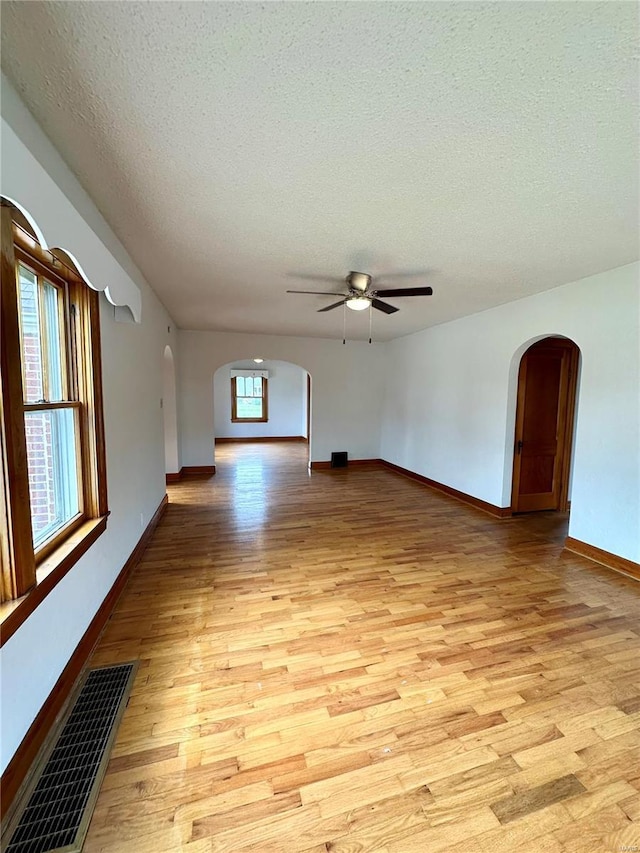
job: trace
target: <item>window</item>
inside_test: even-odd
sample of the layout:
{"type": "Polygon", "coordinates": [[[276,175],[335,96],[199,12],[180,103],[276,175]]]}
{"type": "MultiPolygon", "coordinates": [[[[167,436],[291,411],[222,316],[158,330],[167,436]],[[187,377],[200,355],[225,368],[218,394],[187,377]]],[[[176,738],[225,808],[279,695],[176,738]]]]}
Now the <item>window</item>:
{"type": "Polygon", "coordinates": [[[260,375],[239,375],[231,378],[232,411],[231,422],[268,422],[267,394],[268,379],[260,375]]]}
{"type": "Polygon", "coordinates": [[[73,307],[68,304],[68,292],[64,282],[55,283],[32,267],[27,260],[18,262],[18,297],[22,362],[25,428],[32,531],[34,548],[37,550],[80,514],[82,507],[79,457],[76,451],[79,436],[77,381],[68,333],[72,328],[64,320],[73,307]]]}
{"type": "MultiPolygon", "coordinates": [[[[37,588],[46,573],[48,592],[106,527],[107,513],[101,391],[98,298],[66,260],[42,250],[17,212],[2,206],[2,420],[0,434],[2,442],[1,532],[2,600],[16,599],[37,588]]],[[[47,594],[40,592],[29,611],[47,594]]]]}

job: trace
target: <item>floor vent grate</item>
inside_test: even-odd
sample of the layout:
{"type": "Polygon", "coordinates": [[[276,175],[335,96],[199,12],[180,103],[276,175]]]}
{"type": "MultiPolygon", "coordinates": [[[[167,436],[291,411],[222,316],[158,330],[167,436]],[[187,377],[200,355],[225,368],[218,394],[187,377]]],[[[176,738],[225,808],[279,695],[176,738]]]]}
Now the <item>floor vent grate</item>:
{"type": "Polygon", "coordinates": [[[50,748],[25,795],[25,803],[14,826],[7,846],[2,848],[8,853],[49,853],[63,849],[67,853],[81,850],[118,726],[126,705],[138,663],[98,668],[88,672],[50,748]]]}

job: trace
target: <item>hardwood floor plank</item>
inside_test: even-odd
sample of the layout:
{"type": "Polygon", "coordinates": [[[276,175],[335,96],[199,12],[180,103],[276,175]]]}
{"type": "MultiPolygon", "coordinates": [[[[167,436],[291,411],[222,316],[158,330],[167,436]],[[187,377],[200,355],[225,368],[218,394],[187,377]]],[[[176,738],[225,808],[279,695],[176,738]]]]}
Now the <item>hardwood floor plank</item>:
{"type": "Polygon", "coordinates": [[[351,810],[348,815],[349,831],[346,836],[330,841],[327,848],[331,853],[352,853],[359,850],[379,850],[387,843],[392,843],[411,836],[429,826],[429,820],[425,809],[432,800],[428,787],[422,787],[414,791],[384,800],[379,800],[365,806],[351,810]]]}
{"type": "Polygon", "coordinates": [[[585,793],[575,799],[566,802],[567,811],[577,820],[582,818],[609,805],[613,805],[637,794],[634,789],[627,781],[617,781],[585,793]]]}
{"type": "Polygon", "coordinates": [[[535,812],[524,816],[513,822],[488,832],[481,834],[477,837],[477,849],[483,853],[508,853],[529,846],[540,851],[544,850],[547,839],[551,838],[555,841],[554,835],[555,831],[570,824],[572,833],[576,831],[576,826],[572,823],[570,815],[561,803],[557,803],[535,812]]]}
{"type": "Polygon", "coordinates": [[[317,803],[310,806],[302,806],[282,815],[269,816],[233,829],[228,829],[211,836],[211,853],[254,853],[259,850],[269,853],[283,853],[301,850],[324,843],[322,839],[340,837],[348,832],[348,823],[347,816],[343,814],[328,818],[321,817],[317,803]]]}
{"type": "Polygon", "coordinates": [[[505,781],[518,771],[518,766],[510,755],[486,764],[479,765],[469,769],[429,783],[429,788],[437,799],[449,799],[459,796],[463,796],[479,787],[485,786],[497,781],[505,781]]]}
{"type": "Polygon", "coordinates": [[[179,749],[178,743],[174,743],[166,746],[148,749],[138,752],[130,753],[111,759],[109,763],[108,768],[111,773],[117,773],[123,770],[131,769],[136,767],[152,765],[157,762],[177,757],[179,749]]]}
{"type": "Polygon", "coordinates": [[[232,829],[254,823],[269,816],[283,814],[301,807],[301,800],[298,792],[286,792],[267,796],[251,802],[242,804],[230,809],[217,812],[208,816],[193,820],[191,840],[197,840],[219,834],[228,829],[232,829]]]}
{"type": "MultiPolygon", "coordinates": [[[[626,831],[630,824],[629,819],[619,807],[614,805],[599,810],[580,822],[580,832],[576,833],[574,823],[567,824],[563,827],[553,832],[553,836],[562,846],[563,851],[569,851],[569,853],[601,853],[601,851],[622,851],[624,846],[607,843],[612,834],[621,831],[626,831]]],[[[637,825],[636,828],[636,843],[637,841],[637,825]]]]}
{"type": "Polygon", "coordinates": [[[565,775],[569,772],[573,772],[579,778],[586,765],[584,761],[575,752],[552,759],[543,759],[539,762],[509,777],[509,781],[515,793],[523,792],[552,781],[565,775]]]}
{"type": "Polygon", "coordinates": [[[556,779],[534,788],[497,801],[491,804],[491,809],[503,825],[520,817],[566,799],[585,792],[585,788],[574,774],[569,775],[556,779]]]}
{"type": "Polygon", "coordinates": [[[372,763],[372,759],[368,752],[363,751],[335,758],[321,763],[317,763],[276,776],[272,780],[273,787],[275,792],[282,792],[295,789],[300,789],[313,783],[333,778],[360,768],[367,767],[372,763]]]}
{"type": "Polygon", "coordinates": [[[431,853],[439,853],[452,843],[456,842],[461,843],[499,824],[496,817],[486,806],[482,808],[468,811],[461,818],[451,823],[442,824],[437,826],[429,826],[425,829],[413,833],[407,837],[395,839],[387,843],[386,848],[390,853],[423,853],[427,850],[431,853]]]}
{"type": "Polygon", "coordinates": [[[94,652],[93,661],[104,665],[137,657],[141,662],[85,844],[85,853],[250,853],[452,853],[463,846],[484,853],[582,853],[617,849],[629,843],[640,816],[640,586],[629,578],[601,571],[563,549],[567,521],[549,513],[495,520],[387,470],[372,468],[308,474],[302,444],[226,444],[217,449],[217,477],[171,485],[169,506],[94,652]]]}

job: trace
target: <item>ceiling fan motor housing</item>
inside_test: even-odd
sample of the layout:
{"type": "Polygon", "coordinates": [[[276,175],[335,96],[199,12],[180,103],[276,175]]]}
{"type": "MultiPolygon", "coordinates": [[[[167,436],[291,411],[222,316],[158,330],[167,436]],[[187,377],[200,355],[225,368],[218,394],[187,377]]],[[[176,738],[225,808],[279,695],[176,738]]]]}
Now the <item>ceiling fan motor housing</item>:
{"type": "Polygon", "coordinates": [[[347,277],[346,281],[350,289],[361,293],[365,293],[369,290],[371,283],[371,276],[360,272],[351,271],[347,277]]]}

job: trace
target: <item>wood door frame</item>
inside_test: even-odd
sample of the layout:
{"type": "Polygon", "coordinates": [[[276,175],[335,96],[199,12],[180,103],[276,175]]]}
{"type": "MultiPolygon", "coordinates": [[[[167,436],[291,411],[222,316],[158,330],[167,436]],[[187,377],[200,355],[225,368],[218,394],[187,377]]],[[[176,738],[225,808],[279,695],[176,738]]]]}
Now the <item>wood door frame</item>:
{"type": "Polygon", "coordinates": [[[580,350],[573,340],[552,335],[540,339],[530,344],[520,357],[517,380],[516,410],[513,451],[512,474],[511,508],[514,513],[519,512],[518,505],[520,482],[520,466],[517,461],[522,457],[517,452],[518,437],[522,434],[524,418],[524,402],[526,386],[526,372],[523,376],[523,370],[526,366],[525,358],[532,348],[547,341],[566,342],[565,347],[568,357],[563,360],[561,370],[566,373],[559,386],[567,389],[559,401],[559,405],[565,425],[562,434],[558,436],[558,451],[561,456],[559,474],[558,505],[555,511],[567,512],[570,503],[568,498],[573,442],[580,350]]]}
{"type": "Polygon", "coordinates": [[[574,345],[569,349],[568,371],[569,370],[566,399],[565,430],[563,456],[561,467],[561,480],[559,496],[559,511],[566,513],[569,509],[570,502],[568,497],[571,471],[571,463],[573,455],[573,445],[577,392],[580,351],[574,341],[569,342],[574,345]]]}

